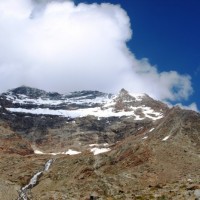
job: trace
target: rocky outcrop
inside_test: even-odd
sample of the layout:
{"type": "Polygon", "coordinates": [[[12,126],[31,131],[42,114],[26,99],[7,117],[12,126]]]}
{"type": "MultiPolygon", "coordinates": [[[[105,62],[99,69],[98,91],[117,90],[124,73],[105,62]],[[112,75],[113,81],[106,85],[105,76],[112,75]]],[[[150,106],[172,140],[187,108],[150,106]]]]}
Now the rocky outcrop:
{"type": "Polygon", "coordinates": [[[27,155],[32,154],[34,153],[32,147],[31,149],[31,144],[27,140],[22,138],[20,135],[15,133],[16,132],[11,131],[9,127],[4,123],[0,123],[0,154],[12,154],[27,155]]]}

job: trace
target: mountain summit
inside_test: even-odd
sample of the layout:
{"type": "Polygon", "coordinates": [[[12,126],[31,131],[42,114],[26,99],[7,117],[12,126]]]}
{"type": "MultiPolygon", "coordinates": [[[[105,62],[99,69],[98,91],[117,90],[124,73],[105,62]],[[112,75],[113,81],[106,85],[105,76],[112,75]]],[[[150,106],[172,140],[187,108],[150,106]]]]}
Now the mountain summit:
{"type": "Polygon", "coordinates": [[[193,111],[183,110],[177,107],[170,108],[162,102],[157,101],[145,94],[133,94],[123,89],[117,94],[109,94],[96,91],[79,91],[66,94],[52,93],[33,88],[23,86],[4,93],[0,95],[0,152],[1,158],[0,165],[2,190],[0,190],[0,199],[18,199],[89,199],[93,198],[108,199],[195,199],[200,189],[199,181],[200,173],[199,167],[200,163],[199,155],[200,149],[200,114],[193,111]]]}
{"type": "Polygon", "coordinates": [[[7,91],[9,92],[1,94],[1,104],[8,112],[19,113],[26,113],[38,115],[50,115],[67,117],[71,117],[71,118],[91,115],[99,117],[115,117],[128,116],[132,115],[139,119],[142,115],[137,114],[139,109],[141,112],[146,118],[160,118],[165,112],[168,109],[167,106],[160,102],[154,100],[145,94],[130,94],[124,89],[121,90],[118,95],[108,94],[96,91],[85,91],[73,92],[69,94],[65,95],[57,93],[51,93],[41,90],[33,88],[23,86],[18,88],[7,91]]]}

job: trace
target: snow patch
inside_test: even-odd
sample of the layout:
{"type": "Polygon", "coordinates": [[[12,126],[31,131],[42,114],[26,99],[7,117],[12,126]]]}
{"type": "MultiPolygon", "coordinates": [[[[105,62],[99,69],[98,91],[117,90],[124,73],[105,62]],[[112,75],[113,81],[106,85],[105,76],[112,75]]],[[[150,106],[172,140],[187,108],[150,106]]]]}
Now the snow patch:
{"type": "Polygon", "coordinates": [[[99,146],[99,144],[89,144],[90,147],[99,146]]]}
{"type": "Polygon", "coordinates": [[[103,147],[110,145],[108,143],[105,143],[101,144],[89,144],[90,147],[94,147],[105,146],[103,147]]]}
{"type": "MultiPolygon", "coordinates": [[[[94,98],[89,97],[92,95],[87,95],[75,97],[71,97],[64,95],[58,100],[54,100],[46,98],[41,98],[33,99],[25,95],[10,96],[12,95],[8,93],[7,98],[12,99],[13,103],[16,103],[21,105],[25,104],[42,105],[47,105],[52,106],[76,104],[81,105],[88,107],[86,108],[71,110],[62,109],[56,110],[52,108],[37,108],[33,109],[17,108],[7,108],[8,111],[13,112],[24,113],[28,113],[38,115],[55,115],[65,117],[69,117],[73,118],[89,116],[89,115],[97,117],[97,120],[101,120],[101,118],[114,117],[120,117],[124,116],[129,117],[134,117],[135,120],[144,120],[145,118],[149,118],[153,120],[157,120],[163,117],[162,112],[155,112],[152,108],[144,106],[145,105],[135,107],[130,105],[130,110],[128,111],[121,110],[116,112],[115,110],[116,98],[119,96],[111,95],[106,95],[94,98]],[[95,108],[90,106],[95,105],[95,108]]],[[[140,101],[144,98],[145,94],[132,94],[130,95],[136,99],[136,101],[140,101]]]]}
{"type": "Polygon", "coordinates": [[[166,136],[166,137],[161,140],[164,141],[165,141],[169,139],[170,135],[166,136]]]}
{"type": "Polygon", "coordinates": [[[70,149],[64,153],[68,155],[74,155],[82,153],[77,151],[70,149]]]}
{"type": "Polygon", "coordinates": [[[39,150],[34,150],[34,153],[37,154],[46,154],[41,151],[39,150]]]}
{"type": "Polygon", "coordinates": [[[115,117],[130,116],[134,116],[135,118],[135,120],[142,120],[146,118],[146,117],[151,119],[153,120],[157,120],[163,117],[162,113],[156,112],[150,108],[148,107],[131,107],[132,110],[130,111],[123,111],[115,112],[112,108],[102,109],[100,108],[102,107],[96,107],[94,108],[89,108],[73,110],[54,110],[47,108],[28,109],[22,108],[7,108],[8,111],[12,112],[25,113],[29,113],[39,115],[55,115],[59,116],[75,118],[80,117],[84,117],[90,115],[98,117],[106,118],[109,117],[115,117]],[[140,115],[135,114],[135,111],[140,108],[141,108],[142,113],[146,116],[145,117],[141,117],[140,115]]]}
{"type": "Polygon", "coordinates": [[[146,94],[136,93],[129,93],[130,95],[136,99],[136,101],[142,101],[142,100],[145,95],[146,94]]]}
{"type": "Polygon", "coordinates": [[[103,153],[109,152],[111,149],[109,148],[100,148],[94,147],[96,148],[92,148],[90,151],[95,155],[97,155],[103,153]]]}
{"type": "Polygon", "coordinates": [[[45,153],[39,150],[34,150],[34,153],[37,154],[42,155],[40,154],[47,155],[62,155],[60,154],[73,155],[79,154],[82,153],[77,151],[70,149],[65,152],[58,152],[54,153],[56,152],[49,153],[45,153]]]}
{"type": "Polygon", "coordinates": [[[151,132],[156,128],[152,128],[148,131],[151,132]]]}
{"type": "Polygon", "coordinates": [[[148,138],[148,136],[146,136],[142,138],[143,140],[148,138]]]}
{"type": "Polygon", "coordinates": [[[110,98],[109,95],[107,95],[99,97],[93,98],[91,98],[89,97],[93,95],[88,95],[76,97],[67,97],[66,95],[62,95],[61,99],[55,100],[50,99],[46,98],[41,98],[41,97],[36,99],[28,97],[28,96],[20,94],[16,96],[12,96],[14,95],[10,93],[6,95],[6,99],[9,100],[13,100],[13,103],[25,105],[29,104],[40,105],[50,105],[55,106],[63,104],[85,104],[89,105],[96,104],[100,104],[110,102],[110,98]]]}

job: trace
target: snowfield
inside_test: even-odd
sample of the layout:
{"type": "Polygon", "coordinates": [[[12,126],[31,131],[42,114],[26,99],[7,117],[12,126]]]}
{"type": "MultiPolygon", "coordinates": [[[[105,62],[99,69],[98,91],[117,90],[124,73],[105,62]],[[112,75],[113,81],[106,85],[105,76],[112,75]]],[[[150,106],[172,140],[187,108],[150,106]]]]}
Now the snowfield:
{"type": "Polygon", "coordinates": [[[132,111],[121,111],[117,112],[112,109],[114,108],[101,109],[103,108],[97,107],[95,108],[89,108],[73,110],[55,110],[47,108],[28,109],[22,108],[5,108],[9,111],[12,112],[23,113],[27,113],[39,115],[55,115],[59,116],[75,118],[79,117],[83,117],[91,115],[93,116],[102,118],[107,117],[115,117],[130,116],[134,116],[135,118],[135,120],[142,120],[146,118],[149,118],[153,120],[157,120],[162,118],[163,117],[162,113],[156,112],[149,107],[131,107],[132,111]],[[134,112],[138,110],[136,109],[141,109],[141,110],[144,115],[144,117],[142,117],[134,112]]]}
{"type": "Polygon", "coordinates": [[[158,112],[154,111],[151,107],[146,106],[141,103],[143,99],[147,95],[143,94],[128,94],[128,96],[122,94],[114,95],[102,93],[98,93],[95,97],[95,94],[93,93],[85,95],[85,93],[73,93],[66,95],[61,95],[58,97],[46,97],[32,98],[27,96],[23,94],[14,94],[10,92],[6,94],[6,99],[12,101],[13,104],[18,105],[14,107],[5,108],[9,111],[15,113],[23,113],[39,115],[54,115],[64,117],[68,117],[73,118],[89,116],[89,115],[97,117],[99,121],[101,117],[102,118],[113,117],[121,117],[125,116],[130,117],[134,117],[135,120],[143,120],[146,118],[153,120],[157,120],[163,117],[162,111],[158,112]],[[123,105],[127,105],[128,109],[124,110],[123,109],[117,110],[115,107],[118,101],[122,101],[123,105]],[[136,106],[132,106],[137,102],[136,106]],[[30,106],[34,107],[31,110],[30,106]],[[120,97],[123,100],[119,100],[120,97]]]}

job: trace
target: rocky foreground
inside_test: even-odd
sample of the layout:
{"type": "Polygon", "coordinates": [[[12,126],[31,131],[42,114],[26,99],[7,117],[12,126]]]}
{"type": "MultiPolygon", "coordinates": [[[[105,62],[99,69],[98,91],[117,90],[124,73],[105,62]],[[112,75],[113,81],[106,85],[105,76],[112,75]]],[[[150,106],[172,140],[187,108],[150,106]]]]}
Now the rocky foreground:
{"type": "Polygon", "coordinates": [[[107,200],[128,199],[151,199],[196,200],[200,199],[200,114],[193,111],[183,110],[177,107],[169,108],[161,102],[155,100],[144,94],[131,94],[122,89],[118,95],[107,94],[95,91],[86,91],[76,92],[64,95],[56,93],[50,93],[37,89],[25,87],[21,87],[9,91],[0,95],[0,199],[9,200],[20,200],[31,199],[35,200],[64,199],[76,200],[97,199],[107,200]],[[35,184],[26,189],[26,196],[20,197],[20,191],[29,184],[31,179],[39,172],[43,172],[35,180],[35,184]],[[50,159],[54,160],[48,170],[44,170],[46,164],[50,159]]]}

